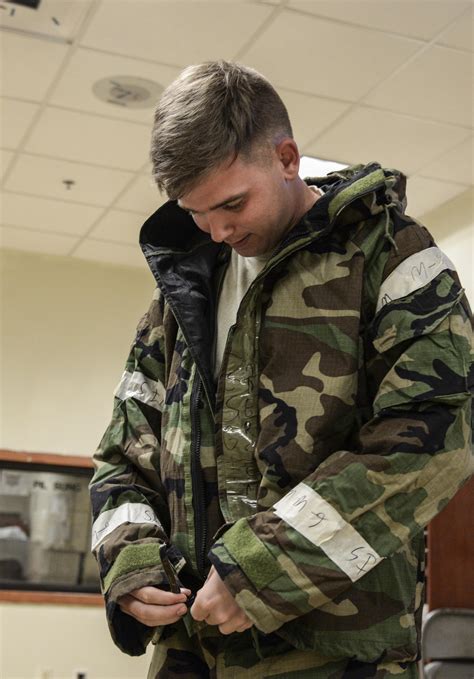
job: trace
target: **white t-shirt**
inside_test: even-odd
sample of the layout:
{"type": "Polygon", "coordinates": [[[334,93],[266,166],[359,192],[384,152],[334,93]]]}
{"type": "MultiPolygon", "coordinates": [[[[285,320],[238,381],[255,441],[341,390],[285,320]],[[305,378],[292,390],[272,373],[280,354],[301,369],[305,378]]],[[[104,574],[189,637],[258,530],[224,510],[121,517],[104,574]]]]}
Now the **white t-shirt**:
{"type": "MultiPolygon", "coordinates": [[[[261,271],[270,257],[272,253],[253,257],[245,257],[232,250],[231,257],[224,276],[218,302],[217,313],[214,371],[214,377],[217,381],[221,366],[229,330],[236,320],[237,313],[241,302],[251,284],[261,271]]],[[[315,186],[309,186],[316,193],[323,195],[322,190],[315,186]]]]}

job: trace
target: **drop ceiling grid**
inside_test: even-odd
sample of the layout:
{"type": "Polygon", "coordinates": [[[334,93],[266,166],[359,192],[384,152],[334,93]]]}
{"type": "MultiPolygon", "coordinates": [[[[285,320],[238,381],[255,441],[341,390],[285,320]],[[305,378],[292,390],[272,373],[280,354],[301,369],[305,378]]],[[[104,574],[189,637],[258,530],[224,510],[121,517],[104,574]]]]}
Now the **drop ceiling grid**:
{"type": "Polygon", "coordinates": [[[44,156],[22,153],[18,159],[16,165],[5,184],[5,190],[10,191],[74,202],[85,205],[106,207],[135,175],[131,172],[75,163],[65,160],[51,159],[44,156]],[[72,182],[69,188],[66,182],[72,182]]]}
{"type": "MultiPolygon", "coordinates": [[[[13,225],[8,224],[2,229],[3,237],[2,241],[13,247],[17,246],[29,249],[44,251],[49,249],[57,254],[72,255],[84,238],[73,239],[64,234],[55,233],[54,229],[48,228],[50,219],[55,219],[54,225],[67,230],[72,223],[66,218],[62,221],[58,222],[61,216],[62,201],[56,199],[55,210],[43,216],[47,225],[45,230],[42,222],[42,233],[46,239],[39,242],[32,233],[35,229],[22,223],[13,225]],[[18,229],[16,233],[12,232],[13,227],[18,229]]],[[[62,45],[64,56],[51,81],[45,85],[45,94],[40,106],[18,145],[16,156],[10,160],[8,167],[2,178],[2,187],[6,184],[15,169],[16,163],[22,150],[29,144],[31,139],[38,130],[40,119],[44,123],[43,113],[48,110],[48,104],[51,97],[78,48],[82,35],[86,30],[98,8],[97,2],[90,9],[74,42],[65,51],[62,45]]],[[[95,210],[94,218],[85,221],[85,228],[87,233],[91,231],[101,218],[111,208],[108,206],[100,211],[95,210]]],[[[16,195],[12,193],[3,197],[2,214],[2,222],[5,211],[8,221],[9,206],[8,202],[14,201],[16,195]]],[[[135,175],[134,174],[118,195],[121,196],[132,183],[135,175]]],[[[23,36],[13,35],[9,36],[11,44],[15,39],[22,40],[23,36]]],[[[32,46],[38,44],[38,38],[30,38],[32,46]]],[[[28,205],[28,196],[21,198],[24,205],[28,205]]],[[[20,211],[21,215],[20,220],[26,220],[25,213],[20,211]]],[[[143,170],[143,163],[140,163],[137,172],[143,170]]],[[[62,128],[53,124],[52,128],[57,130],[62,128]]],[[[35,210],[30,210],[30,218],[35,214],[35,210]]],[[[31,74],[35,74],[35,69],[31,69],[31,74]]],[[[53,200],[47,203],[51,207],[53,200]]],[[[48,133],[48,127],[43,131],[48,133]]],[[[50,149],[46,148],[46,154],[50,149]]],[[[49,43],[44,43],[49,47],[49,43]]],[[[29,94],[30,90],[26,88],[29,94]]]]}
{"type": "MultiPolygon", "coordinates": [[[[468,11],[466,10],[465,3],[460,3],[463,5],[461,12],[457,11],[455,15],[450,17],[448,23],[440,28],[436,34],[417,51],[412,54],[406,61],[402,63],[389,74],[376,83],[364,93],[349,107],[337,117],[333,119],[329,125],[323,130],[317,133],[307,144],[309,148],[313,147],[312,153],[317,153],[314,149],[317,142],[326,140],[326,135],[330,135],[347,118],[365,104],[367,110],[369,104],[373,110],[386,111],[388,115],[393,112],[403,113],[405,120],[408,116],[412,117],[414,122],[424,120],[431,121],[431,116],[426,119],[426,108],[423,112],[424,116],[414,114],[410,109],[398,110],[386,105],[381,107],[374,104],[371,98],[377,95],[381,88],[387,88],[387,84],[404,72],[414,63],[418,63],[420,58],[435,44],[437,39],[442,36],[463,16],[468,16],[468,11]]],[[[466,82],[466,92],[470,91],[469,83],[472,82],[472,78],[466,82]]],[[[359,129],[353,129],[354,136],[359,134],[359,129]]],[[[333,4],[329,7],[326,2],[327,8],[334,9],[333,4]]],[[[468,18],[472,18],[472,7],[468,18]]],[[[392,100],[387,97],[387,102],[392,100]]],[[[341,162],[346,162],[341,157],[341,162]]],[[[469,69],[467,69],[467,75],[469,75],[469,69]]],[[[416,171],[421,169],[419,166],[416,171]]]]}
{"type": "MultiPolygon", "coordinates": [[[[364,0],[337,0],[319,0],[311,2],[307,0],[289,0],[286,10],[327,19],[350,26],[365,27],[388,34],[415,38],[421,40],[429,41],[441,33],[452,20],[472,7],[470,0],[451,0],[447,2],[424,0],[420,3],[410,2],[410,17],[409,22],[401,11],[400,0],[380,0],[376,2],[364,0]]],[[[450,44],[459,40],[456,32],[453,38],[450,44]]],[[[466,40],[463,33],[462,41],[466,40]]]]}
{"type": "Polygon", "coordinates": [[[14,152],[10,151],[0,148],[0,182],[1,182],[5,173],[8,168],[10,163],[14,156],[14,152]]]}
{"type": "Polygon", "coordinates": [[[20,227],[14,227],[6,225],[0,225],[0,241],[2,247],[37,252],[67,256],[72,244],[78,239],[75,237],[62,234],[58,234],[20,227]]]}
{"type": "MultiPolygon", "coordinates": [[[[16,69],[6,67],[2,70],[9,74],[10,82],[2,80],[1,94],[15,94],[15,88],[20,81],[20,87],[26,91],[30,97],[34,97],[33,85],[38,77],[38,71],[43,78],[43,90],[39,100],[40,105],[33,118],[16,151],[21,152],[28,141],[37,123],[48,104],[51,94],[77,48],[80,39],[97,10],[97,5],[93,4],[87,9],[75,40],[69,45],[57,44],[53,42],[36,37],[28,37],[9,31],[2,31],[2,53],[5,48],[5,43],[10,51],[17,52],[18,59],[10,55],[9,62],[22,64],[23,72],[23,82],[15,77],[16,69]],[[53,49],[60,49],[63,56],[56,69],[51,62],[51,70],[49,81],[44,80],[45,54],[50,62],[53,49]],[[23,45],[23,49],[18,50],[19,45],[23,45]],[[43,62],[38,60],[39,56],[43,58],[43,62]],[[30,49],[24,49],[27,43],[30,49]]],[[[17,162],[15,157],[9,167],[3,181],[7,178],[17,162]]],[[[24,92],[20,91],[20,95],[24,92]]]]}
{"type": "Polygon", "coordinates": [[[133,2],[112,0],[112,2],[102,1],[94,19],[80,43],[91,48],[98,47],[122,55],[152,58],[157,62],[166,61],[182,66],[218,57],[231,59],[275,9],[255,3],[229,2],[173,2],[153,3],[137,0],[133,2]],[[109,30],[112,23],[117,28],[113,31],[109,30]]]}
{"type": "MultiPolygon", "coordinates": [[[[160,56],[160,61],[153,61],[148,53],[139,55],[123,49],[124,41],[117,41],[121,43],[110,52],[106,43],[94,47],[86,43],[96,28],[95,20],[100,19],[100,13],[106,6],[107,12],[112,8],[111,3],[95,3],[95,14],[90,15],[89,27],[83,26],[84,41],[79,37],[69,49],[68,54],[48,92],[48,98],[41,101],[42,111],[48,107],[48,120],[59,120],[63,112],[72,116],[78,121],[76,135],[82,139],[84,135],[82,124],[89,118],[96,118],[111,122],[111,126],[118,130],[114,123],[124,123],[123,131],[142,126],[149,136],[151,124],[146,121],[146,113],[140,121],[135,112],[130,110],[122,117],[122,111],[112,110],[108,112],[106,105],[94,101],[87,89],[87,77],[89,86],[102,75],[115,75],[119,73],[107,71],[116,63],[118,67],[127,64],[131,71],[136,67],[136,74],[140,77],[148,77],[149,72],[157,81],[156,72],[165,73],[162,84],[167,85],[166,73],[169,73],[169,82],[186,61],[183,55],[180,64],[174,63],[176,60],[171,52],[160,56]],[[79,96],[75,99],[70,93],[68,81],[73,77],[76,79],[79,91],[84,94],[83,99],[79,96]],[[77,65],[83,65],[88,62],[87,73],[77,65]],[[52,117],[49,111],[57,111],[52,117]],[[98,66],[94,70],[94,62],[98,66]]],[[[350,101],[343,87],[334,91],[334,96],[327,94],[323,96],[312,93],[304,89],[300,90],[292,84],[278,87],[283,99],[286,99],[296,130],[300,130],[300,145],[305,151],[309,146],[308,142],[315,140],[314,130],[322,136],[340,122],[342,117],[349,115],[351,111],[370,109],[385,111],[385,109],[372,105],[363,107],[360,98],[356,102],[350,101]],[[324,112],[320,119],[312,126],[308,108],[314,106],[314,117],[318,115],[317,107],[324,112]]],[[[136,209],[130,213],[130,220],[143,220],[144,211],[137,208],[142,195],[147,202],[146,194],[150,196],[150,208],[153,201],[153,189],[150,185],[150,192],[137,188],[141,177],[147,177],[146,182],[150,181],[144,172],[149,172],[149,164],[147,160],[148,150],[143,142],[143,151],[139,154],[144,163],[134,162],[132,167],[123,168],[129,179],[123,184],[121,189],[108,191],[111,197],[107,204],[102,206],[97,218],[69,251],[76,254],[85,248],[81,243],[100,243],[98,236],[107,236],[115,221],[124,220],[124,230],[119,239],[128,239],[127,233],[133,233],[134,226],[125,227],[127,217],[123,212],[132,206],[136,209]]],[[[355,31],[354,35],[383,35],[386,40],[389,35],[396,41],[392,44],[416,45],[412,55],[402,59],[392,73],[404,67],[408,68],[413,56],[425,51],[431,45],[436,44],[437,36],[441,40],[442,35],[452,33],[456,36],[453,40],[458,40],[459,53],[463,52],[463,45],[466,40],[465,31],[460,31],[461,21],[451,14],[448,22],[434,38],[431,33],[431,39],[408,36],[398,33],[394,30],[388,31],[378,28],[363,26],[333,18],[323,17],[326,26],[332,26],[336,30],[355,31]]],[[[238,57],[242,62],[251,64],[246,55],[261,46],[274,28],[279,17],[288,15],[301,16],[301,12],[290,7],[285,8],[283,3],[261,3],[253,3],[253,10],[257,7],[259,21],[253,22],[252,29],[240,34],[233,44],[234,52],[224,55],[234,59],[238,57]],[[259,11],[264,7],[264,12],[259,11]]],[[[33,123],[24,140],[16,149],[25,164],[31,157],[54,159],[57,154],[45,145],[38,144],[38,135],[45,128],[33,123]],[[27,148],[29,153],[20,153],[27,148]],[[28,143],[29,139],[36,143],[28,143]]],[[[115,171],[117,167],[99,153],[86,159],[76,160],[68,154],[62,154],[59,163],[69,163],[83,172],[87,167],[115,171]]],[[[456,153],[456,148],[463,149],[463,142],[456,138],[456,130],[463,126],[453,125],[454,130],[451,147],[440,149],[425,167],[429,166],[434,174],[440,170],[436,168],[436,159],[456,153]]],[[[9,184],[8,177],[15,178],[14,161],[6,169],[4,187],[8,191],[10,186],[16,186],[17,192],[19,188],[18,181],[9,184]]],[[[239,33],[229,11],[220,15],[226,17],[234,36],[239,33]]],[[[401,116],[405,119],[412,117],[420,122],[431,123],[427,118],[414,115],[410,112],[401,116]]],[[[189,23],[195,35],[201,34],[199,19],[189,23]]],[[[311,72],[311,78],[315,80],[324,68],[318,64],[311,72]]],[[[250,15],[246,10],[252,6],[248,3],[242,3],[240,8],[247,21],[250,15]]],[[[219,42],[213,42],[210,48],[216,52],[211,54],[210,58],[218,58],[219,42]]],[[[279,58],[288,59],[288,53],[283,44],[279,58]]],[[[306,16],[303,21],[320,21],[322,17],[306,16]]],[[[463,12],[467,3],[446,3],[451,8],[455,4],[458,15],[459,4],[463,4],[463,12]]],[[[379,85],[387,78],[385,73],[374,87],[376,92],[379,85]]],[[[346,159],[336,158],[333,151],[329,149],[329,157],[344,161],[346,159]]],[[[140,37],[141,30],[138,22],[134,33],[140,37]]],[[[49,199],[61,201],[57,194],[49,199]]],[[[157,192],[157,207],[162,200],[157,192]]],[[[464,185],[461,181],[457,189],[463,190],[464,185]]],[[[193,52],[197,57],[188,61],[197,61],[198,52],[193,52]]],[[[295,63],[295,67],[301,67],[301,63],[295,63]]],[[[229,7],[228,3],[223,3],[223,7],[229,7]]],[[[411,150],[407,148],[407,154],[411,155],[411,150]]],[[[430,177],[433,182],[440,179],[430,177]]],[[[205,20],[207,15],[203,15],[200,19],[205,20]]],[[[191,16],[188,12],[187,20],[191,16]]],[[[419,173],[421,177],[422,166],[419,173]]],[[[469,133],[465,128],[464,133],[469,133]]]]}
{"type": "Polygon", "coordinates": [[[413,174],[417,169],[466,139],[468,133],[464,129],[439,123],[428,122],[385,111],[378,111],[358,106],[345,115],[315,142],[306,146],[310,155],[322,154],[324,158],[332,152],[342,162],[350,163],[365,162],[376,160],[388,166],[396,167],[409,175],[413,174]]]}
{"type": "Polygon", "coordinates": [[[441,179],[474,185],[474,136],[471,137],[463,141],[457,146],[453,147],[445,153],[436,158],[429,164],[423,167],[423,172],[417,175],[432,179],[441,179]]]}

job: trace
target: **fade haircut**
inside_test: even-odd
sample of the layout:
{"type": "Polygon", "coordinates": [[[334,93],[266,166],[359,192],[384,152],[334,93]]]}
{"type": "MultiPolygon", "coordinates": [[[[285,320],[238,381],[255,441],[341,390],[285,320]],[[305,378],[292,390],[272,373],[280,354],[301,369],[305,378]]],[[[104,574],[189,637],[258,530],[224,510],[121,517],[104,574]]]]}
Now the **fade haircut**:
{"type": "Polygon", "coordinates": [[[207,174],[229,158],[233,160],[240,153],[244,160],[268,161],[270,150],[282,139],[293,135],[288,113],[280,97],[269,81],[255,70],[240,64],[219,60],[190,66],[184,69],[175,81],[171,83],[162,95],[155,112],[150,154],[154,178],[159,189],[166,192],[170,199],[177,199],[190,190],[207,174]]]}

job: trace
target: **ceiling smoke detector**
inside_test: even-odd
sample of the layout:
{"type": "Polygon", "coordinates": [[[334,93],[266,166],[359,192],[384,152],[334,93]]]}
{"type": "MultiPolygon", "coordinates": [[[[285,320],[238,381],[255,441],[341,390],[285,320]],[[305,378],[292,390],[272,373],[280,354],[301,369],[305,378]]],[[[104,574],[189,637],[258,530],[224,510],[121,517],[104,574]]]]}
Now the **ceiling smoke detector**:
{"type": "Polygon", "coordinates": [[[154,81],[132,76],[112,76],[100,80],[95,83],[92,88],[95,96],[104,102],[127,108],[146,108],[153,107],[156,103],[164,88],[154,81]]]}

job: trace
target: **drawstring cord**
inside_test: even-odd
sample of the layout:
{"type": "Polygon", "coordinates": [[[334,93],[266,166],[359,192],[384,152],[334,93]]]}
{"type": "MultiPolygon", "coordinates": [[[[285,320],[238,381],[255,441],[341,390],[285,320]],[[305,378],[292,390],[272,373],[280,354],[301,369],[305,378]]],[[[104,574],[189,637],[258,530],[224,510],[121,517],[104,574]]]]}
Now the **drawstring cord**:
{"type": "Polygon", "coordinates": [[[264,658],[261,652],[258,636],[258,632],[255,626],[250,627],[254,643],[255,650],[260,659],[263,660],[264,658]]]}
{"type": "Polygon", "coordinates": [[[390,242],[394,249],[397,254],[399,254],[399,250],[397,245],[389,229],[390,225],[390,215],[389,210],[387,205],[384,205],[384,209],[386,218],[385,223],[385,238],[390,242]]]}

